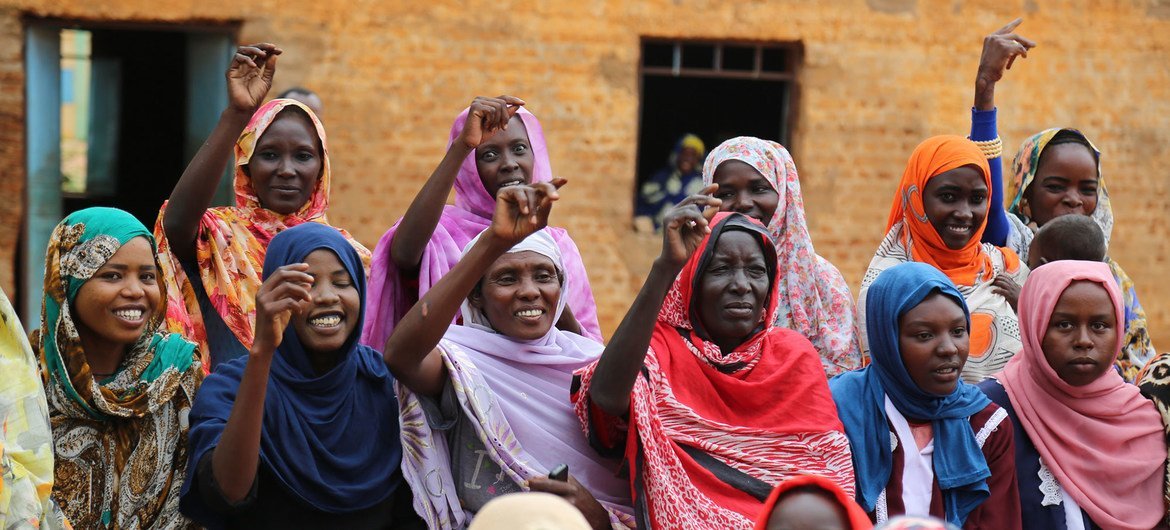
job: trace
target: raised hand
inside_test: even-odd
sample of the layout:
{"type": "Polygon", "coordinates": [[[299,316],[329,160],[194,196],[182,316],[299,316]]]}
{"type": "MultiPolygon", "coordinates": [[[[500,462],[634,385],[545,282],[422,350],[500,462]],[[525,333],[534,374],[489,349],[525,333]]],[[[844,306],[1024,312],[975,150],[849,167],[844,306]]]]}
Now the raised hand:
{"type": "Polygon", "coordinates": [[[511,186],[500,189],[497,195],[496,207],[489,230],[492,236],[511,246],[521,241],[530,234],[547,226],[552,203],[559,199],[559,189],[568,182],[565,178],[557,178],[550,182],[544,182],[521,186],[511,186]]]}
{"type": "Polygon", "coordinates": [[[310,288],[313,280],[312,276],[306,273],[308,265],[304,263],[296,263],[279,267],[262,285],[256,295],[256,321],[255,332],[251,355],[271,355],[280,344],[285,330],[293,314],[306,310],[311,302],[310,288]]]}
{"type": "Polygon", "coordinates": [[[468,116],[459,137],[462,142],[469,148],[474,149],[490,136],[507,127],[509,121],[525,102],[517,97],[505,95],[493,98],[480,96],[475,98],[469,108],[468,116]]]}
{"type": "Polygon", "coordinates": [[[278,57],[282,52],[281,48],[269,43],[261,43],[252,45],[239,46],[226,73],[228,85],[229,104],[231,108],[250,114],[260,106],[271,87],[278,57]]]}
{"type": "Polygon", "coordinates": [[[696,250],[704,237],[710,232],[709,222],[719,210],[722,201],[709,195],[719,187],[711,183],[698,194],[690,196],[679,203],[666,214],[663,221],[663,247],[659,260],[677,269],[681,269],[696,250]]]}
{"type": "Polygon", "coordinates": [[[993,87],[1003,76],[1006,70],[1010,69],[1018,57],[1026,58],[1029,50],[1037,44],[1013,31],[1022,23],[1022,18],[1018,18],[991,34],[985,37],[976,81],[976,107],[982,110],[990,110],[994,103],[989,104],[989,100],[993,97],[993,87]]]}

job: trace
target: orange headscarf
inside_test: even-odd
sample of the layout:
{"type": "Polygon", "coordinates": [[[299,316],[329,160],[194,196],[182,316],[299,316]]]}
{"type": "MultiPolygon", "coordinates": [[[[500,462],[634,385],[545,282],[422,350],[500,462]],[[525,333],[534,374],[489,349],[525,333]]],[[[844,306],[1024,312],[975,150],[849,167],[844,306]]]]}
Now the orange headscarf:
{"type": "MultiPolygon", "coordinates": [[[[986,217],[964,247],[956,250],[948,247],[925,214],[923,193],[930,179],[944,172],[971,164],[979,169],[989,190],[991,186],[989,166],[980,149],[967,138],[951,135],[941,135],[928,138],[916,147],[908,162],[892,205],[886,228],[887,232],[899,221],[903,221],[906,229],[902,233],[902,245],[910,251],[913,260],[931,265],[943,272],[957,285],[971,286],[977,281],[990,281],[993,268],[990,256],[982,248],[981,238],[986,226],[986,217]]],[[[1014,270],[1019,266],[1018,256],[1009,249],[1003,249],[1007,269],[1014,270]]]]}

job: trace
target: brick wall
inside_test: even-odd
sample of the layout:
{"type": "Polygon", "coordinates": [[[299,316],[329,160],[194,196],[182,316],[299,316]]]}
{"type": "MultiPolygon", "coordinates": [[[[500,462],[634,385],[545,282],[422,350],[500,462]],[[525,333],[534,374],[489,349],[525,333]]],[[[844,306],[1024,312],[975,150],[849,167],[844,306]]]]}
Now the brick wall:
{"type": "MultiPolygon", "coordinates": [[[[1118,217],[1111,252],[1136,281],[1158,344],[1170,349],[1170,283],[1159,279],[1170,249],[1170,226],[1164,220],[1170,203],[1170,25],[1170,5],[1164,0],[988,0],[980,1],[844,0],[836,2],[664,0],[638,1],[445,2],[264,0],[249,3],[221,0],[0,0],[0,183],[0,193],[13,198],[23,189],[23,72],[20,61],[22,16],[171,23],[242,20],[241,41],[269,40],[285,47],[277,75],[277,90],[296,84],[314,87],[324,98],[335,173],[331,219],[369,245],[400,215],[442,155],[451,120],[476,94],[522,96],[545,124],[555,173],[572,179],[553,222],[568,227],[583,251],[607,334],[618,324],[654,254],[657,240],[628,232],[639,106],[638,69],[640,36],[801,41],[805,49],[792,150],[803,178],[809,220],[817,251],[836,264],[855,288],[882,233],[893,190],[911,149],[927,135],[965,132],[981,37],[1017,15],[1027,17],[1020,31],[1041,43],[1026,61],[1018,63],[998,90],[1002,135],[1010,151],[1029,133],[1057,124],[1082,128],[1104,151],[1103,165],[1118,217]]],[[[0,285],[11,292],[14,252],[22,208],[17,200],[0,203],[0,285]]]]}

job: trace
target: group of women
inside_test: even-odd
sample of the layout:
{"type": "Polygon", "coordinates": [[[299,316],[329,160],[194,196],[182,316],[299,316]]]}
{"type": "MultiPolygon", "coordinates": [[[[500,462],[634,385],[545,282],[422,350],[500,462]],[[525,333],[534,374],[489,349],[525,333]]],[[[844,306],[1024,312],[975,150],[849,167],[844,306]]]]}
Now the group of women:
{"type": "Polygon", "coordinates": [[[591,528],[869,528],[906,515],[933,516],[961,528],[1147,529],[1164,526],[1167,447],[1162,415],[1170,401],[1170,360],[1155,358],[1132,284],[1115,261],[1059,260],[1036,245],[1033,230],[1062,215],[1090,216],[1107,241],[1112,221],[1096,148],[1075,129],[1049,130],[1026,141],[1014,164],[1011,205],[1005,212],[993,97],[995,82],[1034,44],[1013,32],[1018,21],[986,38],[977,83],[971,138],[941,135],[922,142],[910,157],[856,305],[840,272],[812,248],[793,157],[776,142],[746,136],[727,140],[707,154],[701,170],[704,188],[661,214],[662,250],[622,323],[604,345],[581,254],[567,231],[547,225],[566,180],[554,179],[540,122],[516,97],[476,98],[453,124],[446,154],[406,212],[371,252],[327,220],[331,174],[324,126],[307,106],[287,98],[264,102],[281,49],[269,44],[240,47],[227,74],[230,106],[163,206],[153,233],[124,211],[97,207],[73,213],[55,228],[48,251],[42,324],[27,345],[4,304],[4,436],[0,452],[0,517],[37,527],[120,528],[465,528],[493,500],[519,492],[540,492],[567,500],[591,528]],[[211,194],[234,144],[236,207],[211,208],[211,194]]]}

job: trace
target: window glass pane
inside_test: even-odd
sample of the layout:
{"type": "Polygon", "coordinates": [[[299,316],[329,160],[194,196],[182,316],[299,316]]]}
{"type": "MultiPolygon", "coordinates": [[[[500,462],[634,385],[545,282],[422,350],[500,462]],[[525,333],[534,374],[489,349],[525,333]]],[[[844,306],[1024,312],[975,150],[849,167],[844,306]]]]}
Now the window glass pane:
{"type": "Polygon", "coordinates": [[[88,152],[90,121],[91,46],[92,38],[91,32],[79,30],[62,30],[61,35],[61,58],[60,62],[61,78],[61,153],[62,191],[66,193],[85,193],[88,170],[88,152]]]}

